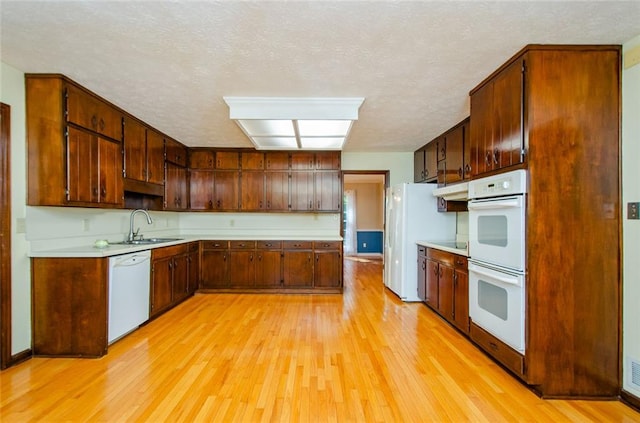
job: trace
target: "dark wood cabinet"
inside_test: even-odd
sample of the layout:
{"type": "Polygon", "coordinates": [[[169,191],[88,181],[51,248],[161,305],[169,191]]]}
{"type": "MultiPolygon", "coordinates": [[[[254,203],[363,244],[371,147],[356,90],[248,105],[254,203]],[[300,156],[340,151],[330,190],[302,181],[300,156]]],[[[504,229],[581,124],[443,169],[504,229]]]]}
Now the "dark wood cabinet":
{"type": "Polygon", "coordinates": [[[420,183],[425,181],[425,158],[426,146],[424,146],[414,152],[414,183],[420,183]]]}
{"type": "Polygon", "coordinates": [[[233,288],[253,288],[255,285],[256,272],[255,267],[256,260],[255,241],[231,241],[229,255],[229,286],[233,288]]]}
{"type": "Polygon", "coordinates": [[[340,212],[342,208],[342,184],[341,173],[338,171],[319,171],[315,173],[315,190],[314,194],[315,200],[314,204],[316,211],[327,211],[340,212]]]}
{"type": "Polygon", "coordinates": [[[213,170],[215,167],[215,151],[208,149],[189,149],[189,169],[202,169],[213,170]]]}
{"type": "Polygon", "coordinates": [[[241,176],[241,184],[240,197],[241,201],[240,210],[245,211],[260,211],[265,210],[265,175],[263,171],[244,171],[243,169],[241,176]]]}
{"type": "Polygon", "coordinates": [[[199,170],[189,169],[189,210],[214,210],[214,190],[215,172],[211,170],[199,170]]]}
{"type": "Polygon", "coordinates": [[[138,182],[149,183],[160,185],[164,183],[164,137],[157,132],[149,128],[135,118],[126,115],[123,119],[124,175],[125,179],[138,182]]]}
{"type": "Polygon", "coordinates": [[[466,180],[470,178],[471,167],[467,150],[469,150],[468,135],[468,125],[469,119],[467,118],[449,130],[440,137],[439,143],[443,143],[444,147],[439,149],[441,159],[438,162],[438,176],[437,178],[439,186],[448,185],[466,180]]]}
{"type": "Polygon", "coordinates": [[[283,171],[264,172],[265,184],[265,209],[268,211],[289,211],[289,172],[283,171]]]}
{"type": "Polygon", "coordinates": [[[165,188],[165,197],[164,210],[174,210],[179,211],[187,209],[188,203],[187,171],[185,167],[180,166],[173,163],[167,162],[166,165],[165,188]]]}
{"type": "Polygon", "coordinates": [[[418,298],[424,302],[426,302],[427,295],[426,294],[426,284],[427,266],[426,247],[422,246],[418,246],[417,259],[417,284],[418,298]]]}
{"type": "Polygon", "coordinates": [[[107,353],[108,320],[108,258],[32,258],[32,289],[33,351],[34,355],[56,356],[75,356],[98,357],[107,353]]]}
{"type": "Polygon", "coordinates": [[[469,334],[468,287],[467,257],[432,248],[418,246],[418,289],[420,293],[420,285],[424,280],[425,303],[466,334],[469,334]]]}
{"type": "Polygon", "coordinates": [[[471,172],[476,176],[518,167],[526,168],[528,185],[526,214],[527,264],[525,318],[526,346],[524,358],[472,324],[471,338],[496,359],[512,369],[539,394],[546,397],[616,398],[620,384],[620,265],[621,247],[620,155],[620,97],[621,54],[619,46],[568,46],[532,45],[524,48],[471,91],[470,137],[472,160],[476,160],[477,168],[471,172]]]}
{"type": "Polygon", "coordinates": [[[308,151],[296,151],[290,153],[290,158],[291,170],[310,171],[315,170],[315,153],[308,151]]]}
{"type": "Polygon", "coordinates": [[[239,210],[240,192],[240,173],[236,170],[215,170],[214,187],[214,209],[220,211],[235,211],[239,210]]]}
{"type": "Polygon", "coordinates": [[[290,166],[289,163],[289,153],[285,151],[271,151],[265,153],[265,170],[289,170],[290,166]]]}
{"type": "Polygon", "coordinates": [[[284,264],[283,281],[283,286],[288,288],[293,287],[311,288],[313,285],[314,270],[313,269],[313,251],[311,250],[285,249],[283,255],[284,264]]]}
{"type": "Polygon", "coordinates": [[[256,257],[255,260],[256,288],[277,288],[281,286],[282,282],[282,241],[257,241],[256,257]]]}
{"type": "Polygon", "coordinates": [[[188,290],[189,294],[192,294],[198,290],[200,285],[200,242],[191,242],[188,246],[187,264],[188,266],[188,290]]]}
{"type": "Polygon", "coordinates": [[[61,75],[42,75],[26,74],[26,116],[27,132],[28,176],[27,204],[34,205],[118,208],[124,206],[124,194],[122,178],[122,113],[115,107],[61,75]]]}
{"type": "Polygon", "coordinates": [[[177,141],[170,138],[165,138],[165,161],[176,165],[182,167],[186,167],[187,165],[188,150],[184,145],[177,141]]]}
{"type": "Polygon", "coordinates": [[[208,288],[212,289],[228,287],[229,263],[228,241],[202,241],[201,272],[201,284],[202,288],[208,288]]]}
{"type": "Polygon", "coordinates": [[[151,274],[150,313],[150,317],[155,317],[165,311],[174,306],[189,296],[189,244],[181,244],[173,246],[157,248],[152,250],[151,274]]]}
{"type": "Polygon", "coordinates": [[[264,170],[265,166],[265,153],[261,152],[241,152],[241,166],[242,170],[264,170]]]}
{"type": "Polygon", "coordinates": [[[290,205],[289,209],[292,211],[311,211],[315,210],[314,205],[314,176],[313,172],[293,171],[290,174],[290,205]]]}
{"type": "Polygon", "coordinates": [[[216,150],[216,169],[225,170],[240,170],[240,154],[238,151],[234,151],[216,150]]]}
{"type": "Polygon", "coordinates": [[[342,252],[342,242],[325,241],[325,242],[316,241],[314,244],[315,261],[314,266],[314,288],[338,288],[342,286],[342,275],[343,271],[342,252]]]}
{"type": "Polygon", "coordinates": [[[315,168],[318,170],[341,170],[341,153],[338,151],[323,151],[321,152],[315,152],[315,168]]]}
{"type": "Polygon", "coordinates": [[[425,182],[433,182],[437,180],[438,166],[438,140],[435,139],[414,152],[414,182],[418,183],[425,182]]]}

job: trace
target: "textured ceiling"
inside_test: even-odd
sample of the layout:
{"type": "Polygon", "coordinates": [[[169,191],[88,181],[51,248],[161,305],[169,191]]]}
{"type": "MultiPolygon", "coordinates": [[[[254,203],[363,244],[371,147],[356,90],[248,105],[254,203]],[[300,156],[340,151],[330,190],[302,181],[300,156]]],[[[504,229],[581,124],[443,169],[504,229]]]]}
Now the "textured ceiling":
{"type": "Polygon", "coordinates": [[[344,151],[412,151],[469,115],[468,91],[526,44],[622,44],[640,33],[640,2],[533,2],[359,2],[329,1],[301,2],[174,1],[96,2],[53,1],[41,2],[1,0],[1,61],[27,73],[63,73],[169,135],[190,146],[248,147],[252,145],[230,118],[223,96],[261,96],[366,97],[354,126],[344,151]]]}

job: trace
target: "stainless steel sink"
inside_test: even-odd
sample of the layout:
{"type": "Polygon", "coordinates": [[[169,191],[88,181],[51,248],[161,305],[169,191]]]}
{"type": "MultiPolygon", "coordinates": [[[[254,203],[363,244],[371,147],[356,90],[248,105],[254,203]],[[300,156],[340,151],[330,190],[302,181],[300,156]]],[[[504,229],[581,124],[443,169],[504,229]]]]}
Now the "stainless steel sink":
{"type": "Polygon", "coordinates": [[[140,239],[129,241],[113,242],[109,244],[124,245],[142,245],[155,244],[182,240],[182,238],[147,238],[145,239],[140,239]]]}

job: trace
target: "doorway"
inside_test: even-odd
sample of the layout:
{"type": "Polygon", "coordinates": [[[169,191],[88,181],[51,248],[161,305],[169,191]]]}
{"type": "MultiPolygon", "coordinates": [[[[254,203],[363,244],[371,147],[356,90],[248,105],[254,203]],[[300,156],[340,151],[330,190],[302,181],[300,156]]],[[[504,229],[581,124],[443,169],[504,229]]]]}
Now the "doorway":
{"type": "Polygon", "coordinates": [[[348,259],[367,259],[382,260],[384,253],[385,207],[385,194],[389,178],[388,171],[343,171],[343,211],[341,227],[341,234],[344,240],[344,256],[348,259]]]}
{"type": "Polygon", "coordinates": [[[0,102],[0,370],[7,367],[11,358],[11,211],[10,168],[10,106],[0,102]]]}

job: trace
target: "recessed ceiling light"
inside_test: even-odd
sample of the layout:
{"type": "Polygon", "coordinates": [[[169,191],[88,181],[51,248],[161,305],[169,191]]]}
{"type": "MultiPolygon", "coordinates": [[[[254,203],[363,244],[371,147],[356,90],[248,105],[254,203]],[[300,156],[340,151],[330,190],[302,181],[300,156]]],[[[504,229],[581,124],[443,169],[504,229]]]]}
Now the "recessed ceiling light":
{"type": "Polygon", "coordinates": [[[230,109],[230,118],[234,120],[252,142],[257,149],[304,149],[341,150],[346,140],[354,121],[358,119],[358,110],[365,98],[282,98],[260,97],[223,97],[230,109]]]}

